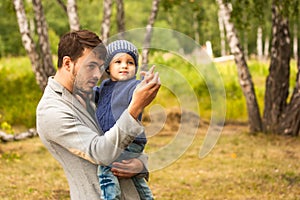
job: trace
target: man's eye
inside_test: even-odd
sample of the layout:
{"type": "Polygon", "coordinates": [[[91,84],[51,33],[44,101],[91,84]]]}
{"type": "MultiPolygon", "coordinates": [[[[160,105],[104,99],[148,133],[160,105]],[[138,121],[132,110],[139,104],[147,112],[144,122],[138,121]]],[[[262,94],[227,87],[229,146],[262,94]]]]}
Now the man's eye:
{"type": "Polygon", "coordinates": [[[88,65],[89,70],[90,69],[93,69],[97,66],[95,65],[88,65]]]}

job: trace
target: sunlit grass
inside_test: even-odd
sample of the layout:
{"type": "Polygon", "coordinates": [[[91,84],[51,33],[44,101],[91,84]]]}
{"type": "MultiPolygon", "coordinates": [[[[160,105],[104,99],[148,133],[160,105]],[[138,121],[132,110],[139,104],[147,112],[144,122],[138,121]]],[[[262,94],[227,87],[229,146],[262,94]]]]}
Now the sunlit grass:
{"type": "MultiPolygon", "coordinates": [[[[173,163],[158,170],[151,172],[149,185],[157,199],[168,200],[179,199],[183,200],[198,199],[232,199],[236,200],[257,199],[278,199],[289,200],[300,199],[300,138],[294,138],[281,136],[260,134],[256,135],[250,135],[246,133],[248,127],[239,125],[227,125],[224,129],[219,140],[213,150],[203,159],[199,159],[199,153],[207,128],[206,126],[201,126],[198,133],[187,151],[173,163]]],[[[26,200],[37,199],[69,199],[68,190],[68,185],[61,167],[47,151],[38,138],[34,138],[19,142],[1,144],[0,163],[1,172],[0,176],[1,182],[0,199],[22,199],[26,200]]],[[[158,150],[173,140],[175,132],[169,132],[153,136],[149,140],[146,151],[151,152],[158,150]]]]}
{"type": "MultiPolygon", "coordinates": [[[[300,138],[288,138],[270,135],[250,135],[246,133],[247,126],[233,126],[225,128],[217,144],[210,154],[203,159],[198,158],[200,147],[203,141],[204,127],[200,131],[200,135],[197,136],[192,145],[184,155],[171,165],[163,169],[151,173],[150,185],[157,199],[237,199],[241,200],[246,199],[296,199],[300,197],[300,164],[297,160],[300,158],[299,149],[300,138]]],[[[157,142],[168,141],[165,137],[155,137],[150,140],[149,145],[155,145],[157,142]]]]}

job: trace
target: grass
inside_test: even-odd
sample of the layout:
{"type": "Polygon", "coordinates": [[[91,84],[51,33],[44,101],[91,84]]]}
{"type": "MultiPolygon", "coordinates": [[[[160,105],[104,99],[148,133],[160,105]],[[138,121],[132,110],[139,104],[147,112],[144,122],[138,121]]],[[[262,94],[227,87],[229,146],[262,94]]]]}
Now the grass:
{"type": "MultiPolygon", "coordinates": [[[[201,129],[190,148],[186,151],[184,155],[171,165],[163,169],[152,173],[151,178],[150,185],[156,195],[157,199],[260,199],[300,199],[300,168],[299,157],[300,159],[299,146],[300,142],[299,138],[289,138],[280,136],[257,134],[259,135],[250,135],[246,133],[247,127],[243,126],[235,126],[228,125],[224,130],[217,144],[211,153],[203,159],[198,159],[199,152],[203,139],[203,134],[205,130],[201,129]]],[[[162,139],[161,137],[154,137],[150,144],[154,142],[162,139]]]]}
{"type": "Polygon", "coordinates": [[[1,199],[25,199],[68,199],[69,194],[68,193],[67,183],[64,177],[63,171],[59,165],[49,153],[40,141],[38,137],[20,142],[14,142],[0,145],[1,151],[0,157],[1,173],[1,178],[2,182],[1,186],[0,195],[1,199]]]}
{"type": "MultiPolygon", "coordinates": [[[[179,199],[183,200],[198,199],[237,199],[241,200],[252,199],[277,199],[292,200],[300,198],[300,138],[295,138],[263,134],[251,135],[246,133],[247,129],[246,125],[233,124],[224,126],[221,137],[212,151],[203,159],[199,159],[199,151],[207,129],[206,125],[201,127],[191,145],[183,155],[167,166],[151,172],[149,184],[156,198],[164,200],[179,199]]],[[[0,176],[1,182],[0,199],[68,199],[68,186],[62,169],[40,142],[39,137],[19,142],[1,144],[0,165],[1,171],[0,176]]],[[[177,131],[163,131],[149,139],[147,152],[156,151],[172,141],[177,131]]]]}

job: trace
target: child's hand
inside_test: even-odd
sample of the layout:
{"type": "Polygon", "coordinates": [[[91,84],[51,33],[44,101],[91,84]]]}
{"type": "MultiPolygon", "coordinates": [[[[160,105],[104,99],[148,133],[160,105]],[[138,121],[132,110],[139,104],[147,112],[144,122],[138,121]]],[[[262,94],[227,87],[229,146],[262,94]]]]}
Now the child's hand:
{"type": "Polygon", "coordinates": [[[156,96],[161,84],[158,72],[154,73],[154,70],[155,66],[152,66],[148,72],[142,72],[145,76],[145,77],[141,83],[137,85],[136,89],[134,91],[133,95],[132,100],[128,108],[129,113],[136,119],[146,106],[150,104],[156,96]]]}

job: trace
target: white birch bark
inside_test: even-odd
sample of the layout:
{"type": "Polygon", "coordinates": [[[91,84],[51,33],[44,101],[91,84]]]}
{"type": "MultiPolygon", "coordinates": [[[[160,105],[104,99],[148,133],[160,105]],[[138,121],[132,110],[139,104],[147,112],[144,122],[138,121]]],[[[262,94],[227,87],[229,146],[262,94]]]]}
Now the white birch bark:
{"type": "Polygon", "coordinates": [[[43,11],[40,0],[34,0],[32,1],[35,14],[36,26],[38,35],[39,45],[39,51],[37,51],[37,47],[31,35],[31,32],[24,7],[23,0],[13,0],[13,2],[16,13],[18,23],[23,45],[29,58],[31,62],[32,68],[35,74],[36,80],[42,90],[44,90],[47,83],[48,76],[52,75],[56,72],[53,66],[51,53],[48,38],[47,27],[43,13],[43,11]]]}
{"type": "Polygon", "coordinates": [[[151,40],[152,34],[152,29],[156,18],[158,13],[160,0],[153,0],[152,4],[152,8],[150,16],[148,21],[148,25],[146,27],[146,33],[144,41],[144,44],[142,52],[142,65],[141,70],[147,71],[148,57],[151,40]]]}
{"type": "Polygon", "coordinates": [[[76,0],[68,0],[67,3],[67,11],[69,22],[71,32],[72,31],[76,31],[80,29],[79,16],[78,18],[77,7],[76,0]]]}
{"type": "Polygon", "coordinates": [[[218,17],[219,29],[220,33],[221,47],[221,56],[225,56],[226,54],[226,45],[225,36],[224,25],[223,20],[221,16],[220,11],[218,11],[218,17]]]}
{"type": "Polygon", "coordinates": [[[264,59],[267,60],[269,56],[269,52],[270,40],[268,36],[266,36],[264,46],[264,59]]]}
{"type": "Polygon", "coordinates": [[[48,77],[53,75],[55,74],[55,70],[53,64],[51,50],[49,41],[48,36],[48,28],[44,14],[41,0],[32,0],[35,17],[36,25],[38,36],[39,47],[40,51],[39,50],[40,59],[38,68],[36,70],[36,78],[37,78],[40,85],[43,89],[46,87],[48,81],[48,77]]]}
{"type": "Polygon", "coordinates": [[[119,36],[119,39],[124,39],[125,25],[125,18],[124,5],[123,0],[116,0],[117,8],[117,24],[119,36]]]}
{"type": "Polygon", "coordinates": [[[31,61],[32,69],[35,72],[38,67],[38,64],[39,56],[36,50],[36,47],[33,38],[31,37],[30,30],[23,2],[23,0],[13,0],[14,8],[16,12],[17,19],[23,45],[30,60],[31,61]]]}
{"type": "Polygon", "coordinates": [[[104,0],[103,3],[103,18],[101,28],[101,34],[103,42],[106,43],[109,37],[110,29],[111,18],[112,12],[112,0],[104,0]]]}
{"type": "Polygon", "coordinates": [[[262,28],[260,27],[258,27],[257,32],[257,56],[259,60],[262,60],[263,58],[263,47],[262,43],[263,45],[262,39],[263,35],[262,32],[262,28]]]}
{"type": "Polygon", "coordinates": [[[295,22],[293,29],[293,50],[294,58],[297,62],[298,54],[298,36],[297,38],[298,34],[298,27],[296,23],[295,22]]]}
{"type": "Polygon", "coordinates": [[[231,16],[230,12],[230,8],[221,0],[216,0],[219,7],[221,17],[222,17],[227,34],[227,38],[231,52],[234,55],[236,64],[237,66],[239,82],[244,95],[246,100],[248,115],[248,117],[250,132],[258,132],[262,130],[262,123],[260,114],[253,83],[252,80],[243,51],[242,51],[239,39],[235,30],[234,25],[230,20],[231,16]]]}

